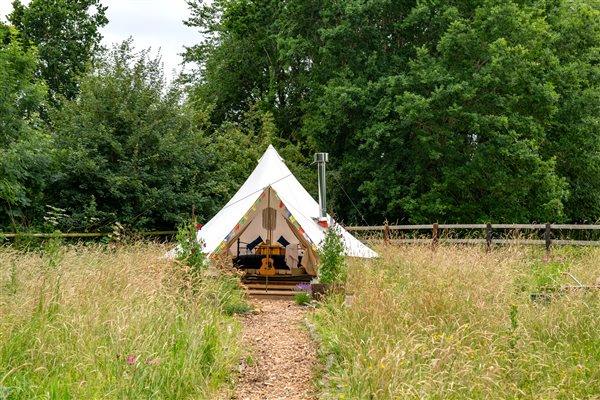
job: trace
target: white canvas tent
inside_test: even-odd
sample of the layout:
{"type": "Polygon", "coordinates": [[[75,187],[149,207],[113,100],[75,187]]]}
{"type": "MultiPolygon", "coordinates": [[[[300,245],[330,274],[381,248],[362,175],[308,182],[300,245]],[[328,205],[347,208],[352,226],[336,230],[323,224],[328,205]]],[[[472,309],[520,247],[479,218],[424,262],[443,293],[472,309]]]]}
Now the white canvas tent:
{"type": "MultiPolygon", "coordinates": [[[[231,199],[198,233],[198,238],[205,242],[204,252],[209,255],[229,253],[234,257],[238,251],[239,243],[246,244],[255,241],[259,238],[266,239],[263,214],[265,209],[270,208],[276,210],[276,219],[272,233],[273,242],[282,237],[293,246],[298,246],[303,257],[302,265],[310,275],[315,275],[316,251],[324,237],[325,228],[317,223],[319,215],[319,205],[310,195],[293,175],[272,145],[270,145],[258,162],[257,166],[235,195],[231,199]]],[[[340,227],[348,256],[369,258],[376,257],[376,253],[340,227]]],[[[328,220],[334,223],[329,215],[328,220]]]]}

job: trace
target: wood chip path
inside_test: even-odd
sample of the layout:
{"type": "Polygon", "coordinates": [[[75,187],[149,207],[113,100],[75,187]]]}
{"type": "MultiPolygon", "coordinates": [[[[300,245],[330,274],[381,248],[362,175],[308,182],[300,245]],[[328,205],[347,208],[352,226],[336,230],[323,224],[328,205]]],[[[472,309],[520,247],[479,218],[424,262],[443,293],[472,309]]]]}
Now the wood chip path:
{"type": "Polygon", "coordinates": [[[247,362],[243,361],[240,367],[239,379],[231,399],[242,400],[276,400],[280,399],[293,400],[315,399],[312,381],[313,371],[316,355],[315,349],[307,331],[301,324],[307,309],[296,305],[292,300],[268,299],[257,299],[253,301],[258,313],[242,317],[244,326],[242,336],[242,341],[249,356],[247,362]]]}

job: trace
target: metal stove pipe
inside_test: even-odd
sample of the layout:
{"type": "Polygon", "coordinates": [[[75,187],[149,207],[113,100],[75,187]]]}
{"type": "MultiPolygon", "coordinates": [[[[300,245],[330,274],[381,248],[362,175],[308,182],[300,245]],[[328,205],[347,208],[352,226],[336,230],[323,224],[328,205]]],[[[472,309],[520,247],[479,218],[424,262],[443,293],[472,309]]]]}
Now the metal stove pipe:
{"type": "Polygon", "coordinates": [[[317,163],[318,173],[318,181],[319,203],[319,224],[325,227],[328,225],[327,217],[326,204],[326,164],[328,161],[328,153],[314,153],[314,162],[317,163]]]}

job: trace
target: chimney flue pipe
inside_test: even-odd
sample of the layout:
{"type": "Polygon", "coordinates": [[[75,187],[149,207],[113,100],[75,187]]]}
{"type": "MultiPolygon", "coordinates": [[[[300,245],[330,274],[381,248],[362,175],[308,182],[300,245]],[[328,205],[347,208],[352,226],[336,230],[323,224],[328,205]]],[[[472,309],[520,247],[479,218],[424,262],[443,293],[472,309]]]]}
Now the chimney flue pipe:
{"type": "Polygon", "coordinates": [[[328,226],[326,206],[326,164],[328,161],[328,153],[314,153],[314,162],[317,163],[318,173],[318,181],[319,203],[319,225],[326,227],[328,226]]]}

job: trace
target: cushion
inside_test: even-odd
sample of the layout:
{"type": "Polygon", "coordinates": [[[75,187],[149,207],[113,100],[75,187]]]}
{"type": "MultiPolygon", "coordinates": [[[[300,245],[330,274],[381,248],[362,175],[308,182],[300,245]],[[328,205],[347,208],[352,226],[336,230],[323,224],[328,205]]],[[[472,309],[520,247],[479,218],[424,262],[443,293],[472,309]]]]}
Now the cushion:
{"type": "Polygon", "coordinates": [[[261,243],[263,242],[263,240],[261,236],[258,236],[255,240],[247,244],[247,249],[251,251],[252,250],[261,243]]]}
{"type": "Polygon", "coordinates": [[[289,242],[282,236],[281,235],[277,241],[279,243],[284,247],[285,247],[291,243],[289,242]]]}

